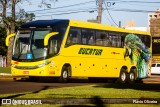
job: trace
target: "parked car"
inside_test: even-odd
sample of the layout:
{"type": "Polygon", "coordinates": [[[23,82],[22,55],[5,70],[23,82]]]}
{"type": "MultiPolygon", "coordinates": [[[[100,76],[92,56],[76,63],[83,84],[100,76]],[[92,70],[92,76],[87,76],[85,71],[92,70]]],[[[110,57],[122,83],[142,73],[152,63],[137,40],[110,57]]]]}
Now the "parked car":
{"type": "Polygon", "coordinates": [[[153,63],[152,66],[151,70],[151,74],[160,74],[160,63],[153,63]]]}

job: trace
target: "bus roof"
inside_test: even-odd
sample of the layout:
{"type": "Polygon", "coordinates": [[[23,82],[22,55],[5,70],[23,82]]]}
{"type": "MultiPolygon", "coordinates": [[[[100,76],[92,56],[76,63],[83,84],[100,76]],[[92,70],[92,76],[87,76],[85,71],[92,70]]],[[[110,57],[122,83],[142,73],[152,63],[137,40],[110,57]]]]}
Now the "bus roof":
{"type": "Polygon", "coordinates": [[[28,28],[32,27],[41,28],[45,28],[50,26],[50,27],[54,26],[58,24],[58,25],[62,24],[63,25],[68,25],[69,24],[69,20],[65,19],[55,19],[51,20],[38,20],[29,22],[21,25],[21,28],[28,28]]]}
{"type": "Polygon", "coordinates": [[[88,28],[100,30],[107,30],[111,31],[120,32],[132,33],[139,34],[150,35],[150,33],[149,32],[134,30],[129,30],[122,28],[111,26],[106,25],[102,24],[95,23],[89,22],[85,22],[73,20],[65,19],[55,19],[51,20],[38,20],[30,22],[27,23],[22,25],[21,28],[28,28],[32,27],[41,28],[45,28],[50,26],[51,27],[57,25],[64,25],[68,26],[68,25],[76,27],[88,28]]]}
{"type": "Polygon", "coordinates": [[[139,34],[150,35],[150,33],[148,32],[136,30],[130,30],[123,28],[112,26],[102,24],[90,22],[84,22],[80,21],[70,20],[70,26],[74,26],[78,27],[87,28],[95,29],[106,30],[118,32],[131,33],[139,34]]]}

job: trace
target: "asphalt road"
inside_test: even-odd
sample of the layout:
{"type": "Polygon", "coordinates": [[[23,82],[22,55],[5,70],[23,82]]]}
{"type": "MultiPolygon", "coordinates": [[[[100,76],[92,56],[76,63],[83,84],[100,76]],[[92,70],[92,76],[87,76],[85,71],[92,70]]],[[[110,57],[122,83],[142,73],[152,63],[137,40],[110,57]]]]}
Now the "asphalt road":
{"type": "Polygon", "coordinates": [[[150,83],[148,82],[153,83],[159,83],[160,85],[160,74],[158,75],[151,75],[151,77],[149,78],[143,79],[143,83],[144,82],[150,83]]]}
{"type": "MultiPolygon", "coordinates": [[[[47,82],[36,82],[20,81],[14,81],[10,79],[6,80],[2,80],[1,78],[0,83],[0,94],[4,94],[15,93],[27,92],[36,93],[41,91],[42,90],[50,89],[55,88],[69,87],[76,86],[88,85],[93,84],[100,84],[98,83],[89,83],[87,79],[71,79],[69,83],[61,83],[55,82],[56,83],[47,82]]],[[[160,75],[153,75],[149,78],[147,78],[142,81],[145,83],[147,83],[160,84],[160,75]]]]}
{"type": "Polygon", "coordinates": [[[82,80],[84,82],[80,82],[64,83],[59,83],[43,82],[39,81],[41,82],[35,82],[21,81],[5,80],[0,80],[0,94],[16,93],[27,92],[36,93],[43,90],[57,88],[67,87],[78,86],[86,85],[90,85],[92,83],[87,82],[89,83],[87,83],[82,80]]]}

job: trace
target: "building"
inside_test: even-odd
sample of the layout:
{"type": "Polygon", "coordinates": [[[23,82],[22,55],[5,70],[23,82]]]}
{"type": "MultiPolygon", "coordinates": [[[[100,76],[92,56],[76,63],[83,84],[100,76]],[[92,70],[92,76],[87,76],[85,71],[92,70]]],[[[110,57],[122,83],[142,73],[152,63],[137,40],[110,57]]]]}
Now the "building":
{"type": "Polygon", "coordinates": [[[152,36],[152,63],[160,63],[160,8],[155,12],[149,13],[148,16],[148,20],[149,24],[150,32],[152,36]]]}
{"type": "Polygon", "coordinates": [[[160,37],[160,7],[159,10],[158,8],[156,12],[153,12],[148,14],[149,26],[151,35],[154,37],[156,36],[157,38],[157,36],[160,37]]]}
{"type": "Polygon", "coordinates": [[[136,22],[134,21],[126,21],[125,25],[125,29],[133,30],[144,31],[148,31],[148,28],[146,27],[136,27],[136,22]]]}
{"type": "Polygon", "coordinates": [[[136,25],[135,21],[126,21],[125,26],[125,27],[129,28],[127,27],[135,27],[136,25]]]}

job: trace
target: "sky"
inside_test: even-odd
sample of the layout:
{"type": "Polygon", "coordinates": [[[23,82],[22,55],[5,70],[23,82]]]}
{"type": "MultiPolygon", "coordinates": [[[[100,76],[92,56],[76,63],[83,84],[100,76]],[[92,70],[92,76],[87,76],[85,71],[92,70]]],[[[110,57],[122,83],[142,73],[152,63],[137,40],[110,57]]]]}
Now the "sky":
{"type": "MultiPolygon", "coordinates": [[[[47,6],[41,5],[41,0],[28,0],[18,4],[16,8],[16,11],[20,10],[18,9],[23,9],[27,12],[31,13],[31,12],[35,14],[36,16],[35,20],[39,20],[60,19],[71,19],[83,21],[87,21],[89,19],[96,19],[96,18],[98,14],[97,10],[98,8],[97,0],[58,0],[56,3],[55,0],[46,0],[46,2],[50,5],[48,5],[50,8],[45,7],[47,6]]],[[[135,22],[137,27],[147,27],[148,25],[148,12],[152,11],[156,11],[159,7],[160,9],[160,0],[103,0],[103,7],[102,20],[102,24],[105,24],[113,26],[117,26],[119,23],[120,20],[123,27],[124,26],[125,26],[126,21],[133,21],[135,22]]]]}

